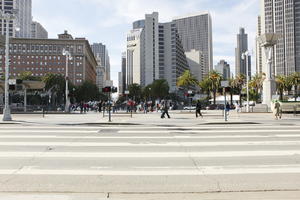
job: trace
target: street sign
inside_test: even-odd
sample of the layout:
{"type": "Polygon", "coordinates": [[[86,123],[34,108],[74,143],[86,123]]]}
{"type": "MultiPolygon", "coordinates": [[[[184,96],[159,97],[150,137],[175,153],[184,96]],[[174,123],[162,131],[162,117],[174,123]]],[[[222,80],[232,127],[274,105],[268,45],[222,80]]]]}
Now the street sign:
{"type": "Polygon", "coordinates": [[[127,90],[125,90],[124,94],[125,93],[127,96],[130,92],[127,90]]]}
{"type": "Polygon", "coordinates": [[[15,79],[10,79],[8,80],[9,84],[10,85],[16,85],[17,80],[15,79]]]}
{"type": "Polygon", "coordinates": [[[229,81],[221,81],[221,87],[229,87],[229,81]]]}

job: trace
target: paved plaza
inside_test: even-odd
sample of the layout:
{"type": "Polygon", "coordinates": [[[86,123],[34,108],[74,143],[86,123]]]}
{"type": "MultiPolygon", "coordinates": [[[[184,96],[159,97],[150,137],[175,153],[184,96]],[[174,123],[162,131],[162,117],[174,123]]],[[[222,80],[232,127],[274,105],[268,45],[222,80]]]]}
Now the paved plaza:
{"type": "Polygon", "coordinates": [[[73,200],[132,199],[136,200],[145,199],[212,199],[271,199],[300,199],[300,116],[284,115],[282,120],[278,121],[272,118],[272,114],[264,113],[230,113],[229,122],[224,122],[221,111],[204,111],[204,118],[196,119],[194,113],[173,111],[170,119],[160,119],[160,113],[140,114],[134,114],[132,119],[127,113],[113,114],[112,123],[108,123],[108,118],[96,113],[66,115],[62,114],[46,114],[44,117],[40,114],[13,115],[14,121],[0,124],[0,199],[8,200],[13,199],[73,200]]]}

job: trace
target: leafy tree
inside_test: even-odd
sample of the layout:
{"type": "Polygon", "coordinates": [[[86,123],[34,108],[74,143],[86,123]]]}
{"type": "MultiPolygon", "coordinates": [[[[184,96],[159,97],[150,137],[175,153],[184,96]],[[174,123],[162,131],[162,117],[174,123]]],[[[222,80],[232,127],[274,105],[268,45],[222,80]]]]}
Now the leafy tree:
{"type": "Polygon", "coordinates": [[[61,98],[64,96],[65,92],[65,78],[61,75],[56,74],[52,74],[50,73],[43,77],[43,79],[42,79],[45,84],[45,89],[50,92],[54,98],[54,101],[51,102],[55,105],[62,104],[63,104],[64,100],[64,98],[61,98]]]}
{"type": "Polygon", "coordinates": [[[259,95],[261,90],[263,86],[263,80],[264,82],[263,74],[255,74],[252,78],[249,83],[249,88],[253,90],[252,95],[254,97],[255,101],[258,101],[260,95],[259,95]]]}
{"type": "Polygon", "coordinates": [[[298,93],[298,89],[300,85],[300,72],[296,72],[290,75],[291,79],[291,82],[294,87],[295,93],[295,101],[297,101],[298,93]]]}
{"type": "Polygon", "coordinates": [[[186,70],[177,80],[177,85],[178,87],[182,87],[186,89],[189,89],[190,86],[193,86],[198,85],[198,82],[196,78],[191,74],[190,70],[186,70]]]}
{"type": "Polygon", "coordinates": [[[214,71],[214,70],[209,73],[208,78],[210,81],[211,86],[210,84],[211,91],[213,92],[213,101],[215,105],[216,103],[216,96],[217,92],[219,89],[221,84],[222,76],[221,74],[216,71],[214,71]]]}
{"type": "Polygon", "coordinates": [[[104,96],[100,94],[99,88],[93,83],[89,81],[84,81],[82,85],[78,86],[75,91],[75,97],[78,102],[85,101],[83,102],[92,101],[97,101],[101,99],[104,99],[104,96]]]}
{"type": "Polygon", "coordinates": [[[240,105],[242,105],[242,100],[241,102],[242,96],[242,90],[245,83],[245,75],[241,74],[240,74],[238,75],[237,75],[233,81],[233,87],[236,89],[239,96],[240,105]]]}
{"type": "Polygon", "coordinates": [[[212,85],[211,80],[207,77],[203,79],[203,80],[198,83],[198,85],[201,89],[203,91],[207,93],[208,97],[208,99],[210,99],[211,85],[212,85]]]}
{"type": "Polygon", "coordinates": [[[142,89],[140,85],[135,83],[133,84],[132,84],[128,86],[129,93],[128,97],[129,95],[129,98],[134,99],[136,101],[140,101],[142,93],[142,89]]]}
{"type": "Polygon", "coordinates": [[[169,91],[169,87],[168,83],[165,79],[161,79],[159,80],[155,80],[151,85],[151,93],[154,98],[161,98],[161,99],[166,97],[167,95],[168,97],[169,91]]]}
{"type": "Polygon", "coordinates": [[[35,81],[40,81],[43,79],[39,77],[37,77],[32,75],[32,72],[28,71],[24,71],[26,72],[22,72],[18,78],[22,80],[35,81]]]}

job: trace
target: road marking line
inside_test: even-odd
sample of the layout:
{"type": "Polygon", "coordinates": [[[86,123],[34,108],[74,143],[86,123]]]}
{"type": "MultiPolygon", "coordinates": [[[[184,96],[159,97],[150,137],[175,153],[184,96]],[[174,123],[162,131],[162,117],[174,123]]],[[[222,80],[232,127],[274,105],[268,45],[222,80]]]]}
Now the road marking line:
{"type": "Polygon", "coordinates": [[[26,130],[1,130],[0,133],[22,133],[26,132],[25,133],[29,132],[34,133],[56,133],[60,132],[61,133],[98,133],[98,131],[96,130],[41,130],[43,129],[39,130],[28,130],[24,129],[26,130]]]}
{"type": "Polygon", "coordinates": [[[125,152],[93,152],[95,153],[89,152],[0,152],[0,158],[26,158],[30,157],[47,158],[177,158],[196,157],[200,158],[231,157],[255,157],[278,156],[300,156],[300,150],[283,150],[281,151],[234,151],[198,152],[142,152],[136,153],[129,152],[123,153],[125,152]]]}
{"type": "Polygon", "coordinates": [[[175,176],[198,175],[232,175],[255,174],[287,174],[291,173],[300,174],[300,166],[278,167],[274,166],[266,167],[254,167],[230,168],[219,167],[217,168],[205,167],[201,167],[193,169],[185,170],[178,169],[174,170],[112,170],[59,170],[37,169],[20,169],[22,170],[14,169],[1,169],[0,172],[1,175],[8,175],[12,174],[17,175],[61,175],[84,176],[93,176],[97,175],[110,176],[175,176]]]}
{"type": "Polygon", "coordinates": [[[193,135],[187,136],[135,136],[84,136],[86,135],[80,136],[72,136],[52,135],[0,135],[1,140],[2,139],[16,139],[14,138],[23,139],[223,139],[230,138],[228,139],[235,138],[287,138],[300,138],[300,134],[276,134],[272,135],[217,135],[213,136],[209,135],[205,136],[191,136],[193,135]]]}
{"type": "Polygon", "coordinates": [[[272,132],[270,133],[277,132],[296,132],[300,133],[300,129],[289,129],[285,130],[271,129],[266,130],[258,129],[254,129],[250,130],[176,130],[172,131],[172,130],[167,131],[163,131],[143,130],[132,130],[126,131],[122,130],[117,132],[121,134],[136,133],[174,133],[172,132],[181,133],[239,133],[244,132],[248,133],[253,132],[253,133],[262,132],[272,132]]]}

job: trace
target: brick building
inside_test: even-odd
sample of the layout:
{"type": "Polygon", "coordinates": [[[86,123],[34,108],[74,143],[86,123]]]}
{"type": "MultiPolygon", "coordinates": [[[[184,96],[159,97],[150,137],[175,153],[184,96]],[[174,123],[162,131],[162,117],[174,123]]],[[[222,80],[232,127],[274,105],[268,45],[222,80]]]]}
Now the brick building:
{"type": "MultiPolygon", "coordinates": [[[[73,59],[69,61],[69,72],[68,76],[70,81],[79,86],[83,81],[91,81],[96,84],[96,69],[97,63],[88,41],[84,38],[74,38],[65,31],[65,34],[60,34],[58,39],[37,39],[15,38],[11,38],[10,43],[10,77],[18,77],[23,72],[30,71],[34,76],[41,77],[45,76],[47,73],[60,74],[65,76],[66,57],[61,54],[64,48],[70,52],[73,59]]],[[[4,47],[0,51],[0,71],[4,72],[5,68],[4,47]]]]}

